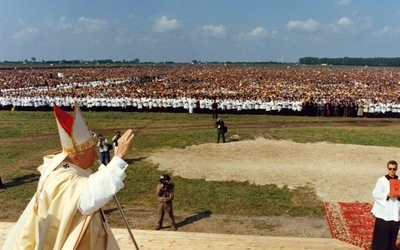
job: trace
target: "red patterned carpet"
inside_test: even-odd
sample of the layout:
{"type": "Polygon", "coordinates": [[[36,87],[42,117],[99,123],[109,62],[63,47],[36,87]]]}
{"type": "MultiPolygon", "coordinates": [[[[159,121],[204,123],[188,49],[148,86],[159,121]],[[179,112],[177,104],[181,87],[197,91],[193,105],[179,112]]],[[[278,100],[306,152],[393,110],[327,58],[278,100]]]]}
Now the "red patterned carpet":
{"type": "MultiPolygon", "coordinates": [[[[371,249],[370,247],[372,239],[373,229],[375,220],[374,217],[370,212],[372,208],[372,204],[364,203],[353,203],[331,202],[324,202],[324,206],[327,218],[333,238],[367,249],[371,249]]],[[[399,242],[397,247],[399,250],[399,242]]]]}

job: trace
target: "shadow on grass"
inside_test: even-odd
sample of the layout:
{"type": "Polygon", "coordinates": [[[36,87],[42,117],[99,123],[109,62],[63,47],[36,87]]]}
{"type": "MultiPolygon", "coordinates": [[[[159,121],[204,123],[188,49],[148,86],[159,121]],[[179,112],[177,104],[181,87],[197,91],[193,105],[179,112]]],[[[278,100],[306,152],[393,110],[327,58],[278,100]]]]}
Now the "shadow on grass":
{"type": "Polygon", "coordinates": [[[4,186],[8,188],[17,186],[32,182],[38,181],[40,176],[41,175],[35,174],[29,174],[27,175],[26,175],[15,178],[10,182],[4,183],[4,186]]]}
{"type": "MultiPolygon", "coordinates": [[[[40,175],[38,174],[30,174],[26,175],[18,177],[12,179],[12,181],[7,182],[0,186],[3,187],[4,187],[4,189],[21,185],[28,183],[38,181],[40,177],[40,175]]],[[[134,162],[138,162],[142,161],[146,159],[146,157],[137,157],[139,158],[128,159],[124,160],[129,164],[133,164],[134,162]]]]}
{"type": "Polygon", "coordinates": [[[195,222],[205,218],[211,217],[212,212],[208,210],[206,211],[204,211],[192,216],[186,218],[182,221],[178,223],[177,222],[177,227],[181,227],[195,222]]]}
{"type": "Polygon", "coordinates": [[[108,215],[112,213],[112,212],[119,211],[119,210],[117,207],[115,208],[103,210],[106,215],[108,215]]]}
{"type": "Polygon", "coordinates": [[[124,159],[127,164],[133,164],[134,162],[138,162],[142,161],[146,159],[146,157],[137,157],[139,158],[128,159],[124,159]]]}
{"type": "MultiPolygon", "coordinates": [[[[27,175],[26,175],[18,177],[12,179],[12,181],[7,182],[2,185],[0,185],[3,189],[17,186],[32,182],[38,181],[40,177],[40,175],[38,174],[29,174],[27,175]]],[[[138,162],[142,161],[146,159],[146,157],[137,157],[139,158],[128,159],[124,160],[129,164],[133,164],[134,162],[138,162]]]]}

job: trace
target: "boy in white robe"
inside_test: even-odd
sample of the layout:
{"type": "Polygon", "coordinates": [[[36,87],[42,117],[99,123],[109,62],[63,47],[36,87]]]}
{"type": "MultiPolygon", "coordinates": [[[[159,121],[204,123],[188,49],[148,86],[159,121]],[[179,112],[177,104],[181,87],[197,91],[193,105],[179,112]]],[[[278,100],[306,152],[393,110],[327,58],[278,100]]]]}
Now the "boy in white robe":
{"type": "Polygon", "coordinates": [[[398,166],[397,162],[392,160],[387,163],[387,168],[388,174],[379,178],[372,193],[375,201],[371,211],[375,217],[375,222],[372,243],[372,250],[395,250],[400,221],[400,196],[396,196],[390,193],[390,179],[398,179],[396,173],[398,166]]]}

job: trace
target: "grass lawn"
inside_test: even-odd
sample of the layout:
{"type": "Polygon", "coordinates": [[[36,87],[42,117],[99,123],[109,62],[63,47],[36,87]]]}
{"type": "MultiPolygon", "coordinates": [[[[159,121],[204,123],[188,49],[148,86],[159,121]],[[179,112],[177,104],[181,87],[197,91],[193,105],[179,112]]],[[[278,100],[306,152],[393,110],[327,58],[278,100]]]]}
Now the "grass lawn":
{"type": "MultiPolygon", "coordinates": [[[[216,133],[211,115],[202,114],[143,113],[85,112],[84,115],[91,129],[102,134],[110,140],[117,130],[124,132],[127,128],[132,128],[136,134],[131,152],[126,159],[135,166],[127,169],[126,187],[118,193],[119,201],[126,206],[154,207],[155,198],[154,189],[160,173],[156,166],[144,160],[156,150],[167,147],[183,148],[190,145],[216,142],[216,133]]],[[[0,221],[16,221],[35,191],[39,175],[37,168],[42,162],[42,157],[61,149],[53,112],[24,112],[0,111],[0,175],[8,189],[0,193],[0,221]]],[[[204,211],[211,211],[215,214],[264,216],[288,214],[292,216],[313,216],[320,217],[324,213],[321,202],[313,189],[307,186],[292,189],[271,185],[256,185],[244,182],[223,182],[187,179],[176,176],[171,176],[178,187],[175,195],[180,198],[174,201],[174,210],[196,213],[204,211]]],[[[398,147],[400,142],[400,122],[394,119],[296,117],[243,115],[222,115],[229,129],[229,133],[238,135],[237,140],[249,140],[259,137],[281,140],[292,140],[296,142],[316,142],[325,141],[338,143],[398,147]]]]}

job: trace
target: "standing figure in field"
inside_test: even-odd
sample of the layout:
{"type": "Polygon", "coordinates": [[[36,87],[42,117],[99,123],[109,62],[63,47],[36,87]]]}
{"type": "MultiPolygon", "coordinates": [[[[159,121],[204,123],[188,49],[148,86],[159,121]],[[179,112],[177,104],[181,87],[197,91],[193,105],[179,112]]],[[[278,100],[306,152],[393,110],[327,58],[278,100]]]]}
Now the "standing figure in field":
{"type": "Polygon", "coordinates": [[[217,128],[217,143],[221,142],[220,141],[221,136],[222,138],[223,143],[225,143],[225,125],[224,121],[220,118],[219,117],[215,123],[215,127],[217,128]]]}
{"type": "Polygon", "coordinates": [[[160,184],[157,185],[156,193],[158,201],[158,219],[156,227],[156,231],[162,228],[164,216],[166,212],[168,214],[171,220],[172,224],[172,228],[173,230],[177,230],[177,228],[174,217],[173,210],[173,204],[172,204],[174,197],[174,189],[175,185],[171,181],[171,177],[167,174],[162,174],[159,179],[160,183],[160,184]]]}
{"type": "Polygon", "coordinates": [[[400,207],[400,196],[395,196],[390,193],[390,179],[398,179],[396,173],[398,166],[396,161],[391,160],[387,164],[387,174],[378,179],[372,193],[375,202],[371,211],[375,217],[375,222],[372,243],[372,250],[395,250],[400,221],[399,215],[400,207]]]}

